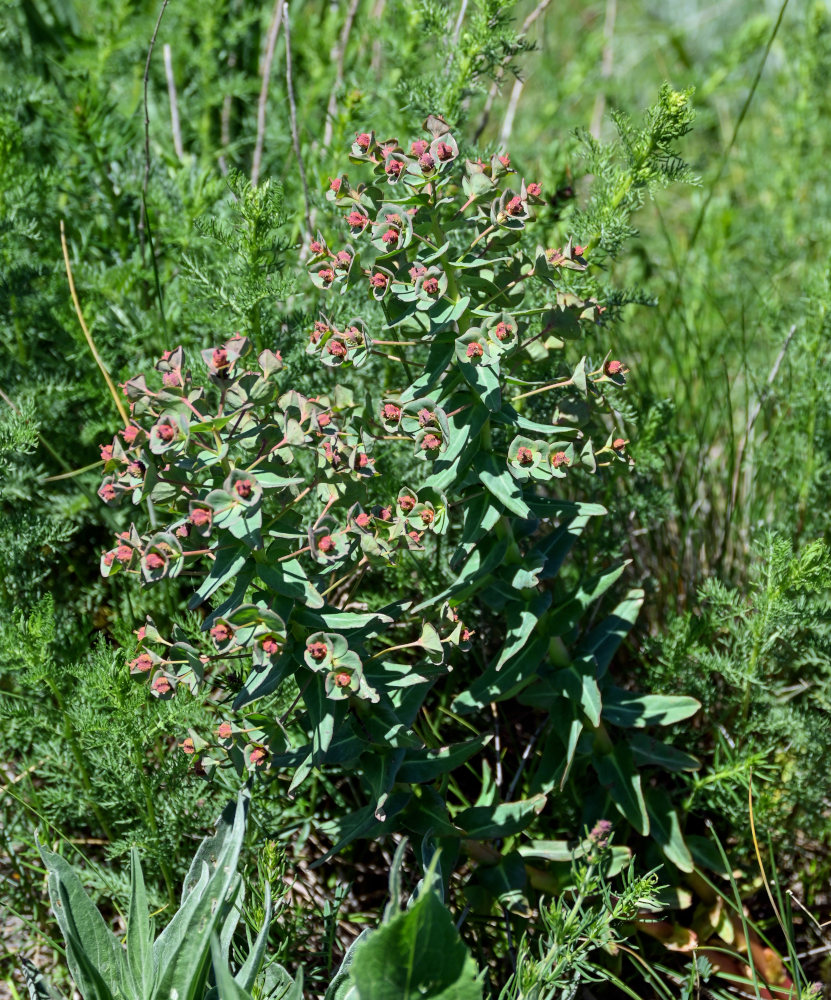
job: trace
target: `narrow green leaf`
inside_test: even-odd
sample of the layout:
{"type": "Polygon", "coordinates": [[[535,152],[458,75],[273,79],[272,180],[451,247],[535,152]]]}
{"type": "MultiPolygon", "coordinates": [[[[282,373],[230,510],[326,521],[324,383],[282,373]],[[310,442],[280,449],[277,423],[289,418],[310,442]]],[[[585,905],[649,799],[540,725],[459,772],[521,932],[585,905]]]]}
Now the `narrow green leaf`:
{"type": "Polygon", "coordinates": [[[651,832],[654,839],[658,843],[667,859],[683,872],[690,873],[694,870],[694,861],[682,834],[679,819],[668,794],[661,788],[649,788],[646,792],[646,802],[651,824],[651,832]]]}
{"type": "Polygon", "coordinates": [[[642,728],[649,725],[671,725],[693,716],[702,707],[697,700],[688,696],[652,695],[641,694],[609,685],[604,691],[604,703],[603,718],[617,726],[642,728]]]}
{"type": "Polygon", "coordinates": [[[639,774],[628,746],[619,742],[610,753],[592,757],[592,763],[601,784],[606,790],[614,804],[636,830],[645,836],[649,833],[650,825],[639,774]]]}
{"type": "Polygon", "coordinates": [[[539,794],[527,800],[488,806],[474,806],[462,811],[455,816],[454,821],[468,838],[481,840],[501,838],[525,829],[543,809],[547,801],[546,794],[539,794]]]}

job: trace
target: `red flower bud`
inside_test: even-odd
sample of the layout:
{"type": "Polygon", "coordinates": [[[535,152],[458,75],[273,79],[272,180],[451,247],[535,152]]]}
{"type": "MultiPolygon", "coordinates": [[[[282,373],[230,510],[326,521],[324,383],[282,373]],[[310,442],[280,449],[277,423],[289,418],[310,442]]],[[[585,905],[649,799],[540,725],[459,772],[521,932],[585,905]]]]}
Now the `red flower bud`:
{"type": "Polygon", "coordinates": [[[344,688],[350,685],[351,681],[351,676],[344,671],[342,671],[335,674],[334,681],[337,687],[344,688]]]}
{"type": "Polygon", "coordinates": [[[334,357],[345,357],[347,354],[347,347],[339,340],[333,339],[329,341],[326,347],[327,352],[334,357]]]}
{"type": "Polygon", "coordinates": [[[348,223],[351,228],[358,228],[361,230],[365,229],[369,222],[368,217],[356,210],[352,210],[346,218],[348,223]]]}
{"type": "Polygon", "coordinates": [[[427,269],[426,267],[418,262],[416,262],[409,268],[409,273],[414,283],[418,277],[426,273],[427,269]]]}
{"type": "Polygon", "coordinates": [[[144,467],[143,463],[135,461],[128,464],[127,471],[130,476],[134,478],[141,478],[144,474],[144,467]]]}
{"type": "Polygon", "coordinates": [[[506,170],[510,169],[510,158],[507,154],[505,155],[499,155],[498,159],[500,163],[506,170]]]}
{"type": "Polygon", "coordinates": [[[313,240],[310,245],[310,251],[314,254],[319,254],[324,253],[325,249],[324,245],[320,242],[316,240],[313,240]]]}
{"type": "Polygon", "coordinates": [[[443,142],[439,142],[436,147],[436,154],[441,162],[445,162],[453,157],[453,148],[447,143],[443,142]]]}
{"type": "Polygon", "coordinates": [[[334,280],[335,276],[333,270],[325,268],[318,271],[318,277],[324,285],[330,285],[334,280]]]}
{"type": "Polygon", "coordinates": [[[171,688],[170,681],[161,674],[154,679],[151,686],[154,691],[159,694],[166,694],[170,692],[171,688]]]}
{"type": "Polygon", "coordinates": [[[267,655],[275,655],[279,650],[279,643],[272,637],[267,637],[262,640],[262,648],[267,655]]]}
{"type": "Polygon", "coordinates": [[[156,425],[154,429],[158,437],[165,442],[169,442],[173,440],[176,435],[176,429],[172,424],[166,423],[161,423],[156,425]]]}
{"type": "Polygon", "coordinates": [[[467,358],[477,358],[482,357],[484,353],[484,349],[481,343],[475,341],[468,344],[466,351],[467,358]]]}
{"type": "Polygon", "coordinates": [[[516,458],[518,463],[522,466],[526,467],[533,464],[534,459],[533,452],[528,447],[522,446],[518,449],[516,458]]]}
{"type": "Polygon", "coordinates": [[[331,422],[331,415],[327,413],[320,413],[317,418],[319,428],[328,426],[331,422]]]}
{"type": "Polygon", "coordinates": [[[367,528],[371,522],[371,518],[369,514],[364,511],[356,516],[355,521],[356,525],[361,528],[367,528]]]}
{"type": "Polygon", "coordinates": [[[537,197],[541,196],[541,184],[534,182],[527,185],[527,192],[530,196],[537,197]]]}
{"type": "Polygon", "coordinates": [[[130,445],[134,442],[139,433],[140,429],[134,425],[130,425],[123,430],[121,434],[125,442],[130,445]]]}
{"type": "Polygon", "coordinates": [[[384,232],[381,238],[384,243],[390,246],[397,244],[399,238],[399,234],[397,230],[392,227],[384,232]]]}
{"type": "Polygon", "coordinates": [[[399,420],[401,413],[401,408],[392,403],[386,403],[383,407],[383,417],[386,421],[390,422],[399,420]]]}
{"type": "Polygon", "coordinates": [[[405,165],[403,161],[392,159],[390,159],[385,168],[387,174],[391,177],[398,177],[404,169],[405,165]]]}
{"type": "Polygon", "coordinates": [[[626,441],[622,438],[618,438],[613,441],[612,445],[613,449],[617,451],[621,451],[625,449],[626,445],[626,441]]]}
{"type": "Polygon", "coordinates": [[[371,139],[370,135],[365,133],[361,133],[356,135],[356,143],[362,150],[366,151],[369,147],[371,139]]]}
{"type": "Polygon", "coordinates": [[[112,483],[105,483],[98,489],[98,495],[106,502],[111,502],[115,500],[116,496],[116,491],[112,483]]]}
{"type": "Polygon", "coordinates": [[[114,550],[111,550],[105,553],[104,553],[102,558],[104,563],[108,567],[112,565],[115,559],[115,554],[114,550]]]}
{"type": "Polygon", "coordinates": [[[429,172],[434,169],[435,163],[433,156],[429,153],[425,153],[419,157],[419,164],[424,171],[429,172]]]}
{"type": "Polygon", "coordinates": [[[149,553],[144,560],[146,567],[150,570],[158,570],[163,568],[165,564],[164,558],[159,553],[149,553]]]}
{"type": "Polygon", "coordinates": [[[199,527],[203,526],[211,521],[212,514],[208,509],[202,508],[196,508],[189,514],[189,519],[191,523],[199,527]]]}
{"type": "Polygon", "coordinates": [[[494,334],[500,342],[506,338],[513,330],[512,325],[501,322],[497,324],[494,330],[494,334]]]}
{"type": "Polygon", "coordinates": [[[435,295],[439,289],[439,280],[435,277],[430,277],[425,279],[422,285],[422,288],[425,293],[429,295],[435,295]]]}
{"type": "Polygon", "coordinates": [[[337,267],[341,269],[348,268],[352,260],[352,256],[345,250],[341,250],[336,255],[337,267]]]}
{"type": "Polygon", "coordinates": [[[372,287],[382,289],[387,287],[388,283],[388,278],[384,273],[377,272],[372,274],[369,280],[372,287]]]}
{"type": "Polygon", "coordinates": [[[224,720],[217,728],[215,732],[218,738],[223,739],[227,739],[231,737],[232,733],[232,727],[230,723],[224,720]]]}
{"type": "Polygon", "coordinates": [[[211,361],[211,366],[218,371],[227,368],[229,364],[227,352],[224,348],[213,349],[211,361]]]}
{"type": "Polygon", "coordinates": [[[102,460],[108,461],[112,458],[113,448],[112,444],[107,445],[99,445],[102,460]]]}
{"type": "Polygon", "coordinates": [[[168,372],[165,372],[162,377],[163,384],[167,387],[174,387],[179,385],[181,381],[179,373],[175,371],[168,372]]]}
{"type": "Polygon", "coordinates": [[[234,489],[240,498],[247,499],[251,496],[253,489],[253,482],[247,478],[235,482],[234,489]]]}
{"type": "Polygon", "coordinates": [[[131,546],[123,544],[118,546],[115,552],[115,557],[121,564],[129,563],[132,558],[134,550],[131,546]]]}
{"type": "Polygon", "coordinates": [[[258,767],[263,765],[266,761],[268,755],[266,750],[262,747],[255,747],[250,753],[249,757],[250,763],[258,767]]]}
{"type": "Polygon", "coordinates": [[[330,189],[335,192],[339,192],[342,183],[341,178],[330,178],[330,189]]]}
{"type": "Polygon", "coordinates": [[[417,501],[413,496],[405,495],[399,498],[398,503],[399,508],[405,513],[411,512],[415,506],[417,501]]]}
{"type": "Polygon", "coordinates": [[[622,373],[624,369],[624,366],[622,362],[618,360],[610,360],[604,365],[604,369],[607,375],[614,376],[622,373]]]}
{"type": "Polygon", "coordinates": [[[426,140],[420,139],[421,140],[416,140],[411,143],[411,150],[414,156],[421,157],[429,148],[429,144],[426,140]]]}
{"type": "Polygon", "coordinates": [[[428,508],[426,508],[420,512],[420,518],[425,526],[432,524],[434,521],[435,516],[433,511],[428,508]]]}
{"type": "Polygon", "coordinates": [[[195,748],[194,743],[192,738],[188,737],[180,744],[180,746],[183,752],[188,755],[191,755],[195,753],[195,748]]]}
{"type": "Polygon", "coordinates": [[[312,659],[319,661],[323,660],[328,655],[328,646],[323,642],[315,642],[307,644],[307,650],[312,659]]]}
{"type": "Polygon", "coordinates": [[[423,408],[418,411],[418,421],[420,426],[424,427],[435,421],[435,413],[425,408],[423,408]]]}
{"type": "Polygon", "coordinates": [[[508,214],[514,216],[522,214],[523,208],[521,198],[518,196],[514,196],[506,205],[505,210],[508,214]]]}
{"type": "Polygon", "coordinates": [[[568,459],[564,451],[559,451],[553,455],[551,459],[551,463],[554,468],[558,468],[563,465],[568,465],[568,459]]]}

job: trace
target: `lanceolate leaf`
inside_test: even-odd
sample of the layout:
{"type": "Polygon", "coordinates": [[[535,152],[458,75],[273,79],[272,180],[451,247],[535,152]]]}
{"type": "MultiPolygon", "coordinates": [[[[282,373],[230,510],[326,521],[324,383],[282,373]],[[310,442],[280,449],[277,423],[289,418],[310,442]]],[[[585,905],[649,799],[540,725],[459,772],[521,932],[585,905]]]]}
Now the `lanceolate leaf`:
{"type": "Polygon", "coordinates": [[[540,794],[527,800],[488,806],[475,806],[464,810],[456,815],[454,821],[459,828],[468,838],[481,840],[501,838],[518,832],[528,826],[542,810],[545,806],[547,799],[546,795],[540,794]]]}
{"type": "Polygon", "coordinates": [[[651,832],[654,839],[658,843],[668,860],[685,873],[691,873],[694,868],[694,862],[681,831],[679,818],[667,793],[661,788],[649,788],[646,792],[646,802],[651,824],[651,832]]]}
{"type": "Polygon", "coordinates": [[[649,832],[650,824],[642,789],[640,776],[628,748],[623,743],[617,743],[610,753],[593,756],[592,763],[600,782],[615,805],[637,831],[646,836],[649,832]]]}
{"type": "Polygon", "coordinates": [[[686,696],[654,695],[645,695],[611,686],[604,690],[604,701],[603,718],[617,726],[641,728],[650,725],[670,725],[684,720],[695,714],[701,706],[696,699],[686,696]]]}

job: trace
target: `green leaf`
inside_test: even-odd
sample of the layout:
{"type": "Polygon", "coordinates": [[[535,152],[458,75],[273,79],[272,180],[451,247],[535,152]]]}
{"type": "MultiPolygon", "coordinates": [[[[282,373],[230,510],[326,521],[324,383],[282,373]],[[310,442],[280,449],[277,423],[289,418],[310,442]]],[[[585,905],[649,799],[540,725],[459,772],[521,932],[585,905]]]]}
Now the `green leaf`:
{"type": "Polygon", "coordinates": [[[322,608],[326,602],[310,581],[301,563],[295,557],[278,563],[267,561],[272,558],[270,549],[268,554],[253,553],[256,563],[257,575],[271,590],[311,608],[322,608]]]}
{"type": "Polygon", "coordinates": [[[651,824],[651,834],[669,861],[685,873],[691,873],[694,868],[694,862],[681,831],[679,819],[668,794],[661,788],[649,788],[646,792],[646,802],[651,824]]]}
{"type": "Polygon", "coordinates": [[[628,592],[624,600],[616,607],[612,613],[590,632],[580,644],[580,651],[592,657],[596,665],[598,678],[603,677],[615,653],[626,636],[633,627],[644,601],[644,590],[634,589],[628,592]]]}
{"type": "Polygon", "coordinates": [[[66,944],[67,964],[76,986],[86,1000],[112,1000],[120,995],[129,997],[128,978],[125,957],[120,944],[84,890],[78,877],[64,858],[38,845],[41,857],[48,872],[47,885],[52,908],[66,944]]]}
{"type": "Polygon", "coordinates": [[[592,763],[601,784],[606,790],[614,804],[636,830],[645,836],[649,833],[650,824],[642,789],[640,777],[629,749],[625,744],[617,744],[610,753],[592,757],[592,763]]]}
{"type": "Polygon", "coordinates": [[[408,910],[398,913],[366,939],[357,949],[350,971],[350,976],[356,987],[359,1000],[482,1000],[483,991],[475,963],[461,939],[449,913],[432,890],[425,890],[408,910]]]}
{"type": "Polygon", "coordinates": [[[628,738],[633,757],[637,764],[658,766],[672,772],[691,771],[698,770],[701,766],[700,761],[668,744],[664,743],[645,733],[635,732],[628,738]]]}
{"type": "Polygon", "coordinates": [[[468,838],[480,840],[501,838],[525,829],[543,809],[547,801],[546,794],[539,794],[527,800],[488,806],[474,806],[462,811],[453,818],[455,822],[468,838]]]}
{"type": "Polygon", "coordinates": [[[492,455],[482,455],[474,464],[479,479],[485,488],[511,512],[524,519],[529,519],[533,518],[533,513],[525,501],[522,491],[518,483],[510,473],[507,467],[500,468],[492,455]]]}
{"type": "Polygon", "coordinates": [[[617,726],[642,728],[649,725],[671,725],[693,716],[702,707],[697,700],[688,696],[646,695],[611,686],[604,690],[604,701],[603,718],[617,726]]]}
{"type": "Polygon", "coordinates": [[[215,979],[218,1000],[251,1000],[250,996],[235,980],[228,966],[228,959],[222,947],[218,935],[215,933],[211,935],[210,943],[213,971],[215,979]]]}
{"type": "Polygon", "coordinates": [[[153,934],[149,916],[148,902],[140,859],[137,848],[133,847],[131,851],[131,884],[127,924],[126,951],[128,967],[136,988],[135,996],[141,1000],[149,995],[153,977],[152,956],[153,934]]]}
{"type": "Polygon", "coordinates": [[[560,693],[577,704],[584,713],[593,727],[597,727],[600,723],[602,703],[600,688],[597,683],[594,660],[590,657],[581,657],[573,662],[570,666],[559,671],[554,678],[555,686],[559,685],[560,693]]]}
{"type": "Polygon", "coordinates": [[[487,668],[485,672],[475,679],[472,684],[455,698],[451,706],[453,711],[464,714],[494,702],[502,701],[512,697],[537,678],[540,664],[544,662],[550,640],[545,636],[535,637],[512,659],[498,669],[495,665],[487,668]]]}
{"type": "Polygon", "coordinates": [[[492,740],[492,734],[485,734],[459,744],[437,748],[427,748],[419,750],[407,750],[396,777],[397,781],[417,783],[431,781],[444,774],[454,770],[478,752],[492,740]]]}
{"type": "Polygon", "coordinates": [[[192,610],[198,607],[226,582],[234,577],[244,566],[248,557],[248,549],[243,545],[224,545],[215,550],[216,556],[210,567],[209,571],[201,585],[188,602],[188,608],[192,610]]]}

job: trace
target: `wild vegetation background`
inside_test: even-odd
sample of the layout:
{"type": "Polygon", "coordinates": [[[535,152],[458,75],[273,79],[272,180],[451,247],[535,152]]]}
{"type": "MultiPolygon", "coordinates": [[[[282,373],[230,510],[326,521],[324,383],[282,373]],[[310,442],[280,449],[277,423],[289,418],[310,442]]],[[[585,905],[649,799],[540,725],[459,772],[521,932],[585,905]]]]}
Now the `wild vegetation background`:
{"type": "MultiPolygon", "coordinates": [[[[631,373],[609,402],[635,464],[629,474],[599,478],[590,497],[612,512],[587,526],[569,581],[626,558],[620,586],[645,588],[644,608],[609,669],[620,687],[699,699],[701,712],[669,729],[673,747],[700,760],[701,768],[650,777],[651,787],[672,798],[697,871],[661,870],[663,919],[650,927],[625,923],[630,946],[659,972],[650,979],[617,956],[600,962],[644,995],[657,995],[671,968],[688,979],[690,935],[741,952],[740,899],[774,953],[805,952],[809,978],[822,980],[826,937],[798,905],[784,934],[764,892],[747,812],[751,790],[757,839],[767,866],[775,857],[779,883],[821,923],[829,908],[829,558],[828,304],[831,11],[825,3],[594,3],[294,2],[285,7],[243,0],[211,4],[3,0],[0,30],[0,311],[6,358],[0,369],[0,897],[7,910],[1,966],[9,994],[20,995],[17,952],[43,956],[56,981],[65,981],[33,833],[86,864],[84,881],[115,915],[127,906],[129,848],[140,844],[154,907],[171,904],[196,845],[239,783],[225,774],[206,784],[177,747],[186,732],[212,727],[215,707],[200,699],[154,700],[128,676],[137,630],[149,612],[157,622],[178,621],[189,589],[176,579],[149,590],[99,575],[99,557],[127,522],[99,501],[100,445],[110,441],[118,416],[69,299],[60,225],[83,312],[104,364],[119,384],[180,343],[193,355],[241,330],[260,347],[279,348],[301,391],[312,391],[314,372],[305,344],[322,305],[303,268],[304,245],[327,218],[329,179],[344,170],[355,133],[413,136],[427,113],[443,113],[468,151],[509,154],[518,176],[543,185],[542,243],[557,246],[594,220],[615,253],[596,254],[591,289],[610,308],[612,323],[588,334],[584,354],[621,358],[631,373]],[[586,133],[607,148],[655,102],[665,81],[678,93],[693,87],[694,128],[676,144],[694,180],[615,202],[631,149],[587,157],[586,133]],[[730,857],[731,884],[713,836],[730,857]]],[[[322,828],[362,801],[355,782],[322,769],[289,801],[280,782],[261,783],[249,821],[247,874],[254,899],[265,879],[284,888],[271,946],[283,965],[307,968],[307,984],[322,993],[345,947],[384,907],[393,840],[356,841],[323,868],[308,867],[331,846],[322,828]]],[[[520,927],[506,902],[478,913],[462,872],[448,901],[495,997],[516,957],[520,927]]],[[[537,840],[577,842],[586,810],[573,801],[534,828],[537,840]]],[[[667,860],[625,826],[614,844],[632,847],[642,873],[667,860]]],[[[744,969],[784,984],[773,958],[757,953],[744,969]]],[[[504,714],[500,724],[527,742],[527,720],[504,714]]],[[[475,803],[481,770],[463,788],[475,803]]]]}

